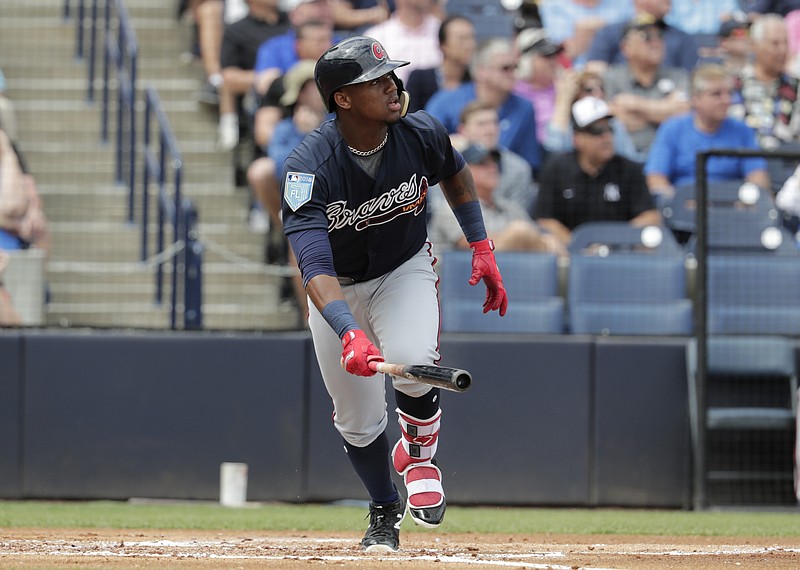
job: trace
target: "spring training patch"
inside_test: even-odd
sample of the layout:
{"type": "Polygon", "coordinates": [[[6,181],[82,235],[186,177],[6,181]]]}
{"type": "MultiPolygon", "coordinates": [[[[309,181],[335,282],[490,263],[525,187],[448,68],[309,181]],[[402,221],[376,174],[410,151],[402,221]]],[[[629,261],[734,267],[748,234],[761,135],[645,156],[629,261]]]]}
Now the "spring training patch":
{"type": "Polygon", "coordinates": [[[304,204],[308,202],[311,198],[312,191],[315,175],[307,173],[287,172],[284,188],[284,198],[287,204],[295,211],[304,204]]]}

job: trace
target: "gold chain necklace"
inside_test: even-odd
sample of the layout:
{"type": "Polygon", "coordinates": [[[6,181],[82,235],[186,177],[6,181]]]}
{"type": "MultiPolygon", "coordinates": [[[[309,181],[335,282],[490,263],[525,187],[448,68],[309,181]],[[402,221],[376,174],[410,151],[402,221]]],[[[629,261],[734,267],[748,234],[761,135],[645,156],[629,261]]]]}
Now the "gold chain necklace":
{"type": "Polygon", "coordinates": [[[367,151],[361,151],[354,148],[348,145],[348,149],[354,154],[361,157],[367,157],[372,155],[378,152],[384,147],[388,140],[388,129],[382,142],[378,146],[371,150],[367,151]]]}

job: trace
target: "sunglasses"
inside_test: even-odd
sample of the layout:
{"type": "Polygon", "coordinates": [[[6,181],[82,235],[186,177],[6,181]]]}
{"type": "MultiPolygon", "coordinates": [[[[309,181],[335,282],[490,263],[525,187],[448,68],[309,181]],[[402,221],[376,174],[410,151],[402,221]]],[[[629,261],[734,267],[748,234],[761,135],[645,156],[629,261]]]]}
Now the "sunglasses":
{"type": "Polygon", "coordinates": [[[608,133],[612,133],[614,128],[609,124],[593,124],[583,129],[579,129],[578,132],[587,134],[591,136],[601,136],[608,133]]]}

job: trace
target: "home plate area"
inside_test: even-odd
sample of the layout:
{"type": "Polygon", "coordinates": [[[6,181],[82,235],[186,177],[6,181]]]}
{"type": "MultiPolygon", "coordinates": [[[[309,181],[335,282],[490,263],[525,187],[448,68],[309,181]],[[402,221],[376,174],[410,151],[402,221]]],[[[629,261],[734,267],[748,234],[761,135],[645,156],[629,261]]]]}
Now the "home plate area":
{"type": "Polygon", "coordinates": [[[679,568],[716,569],[736,567],[781,569],[800,568],[800,540],[777,544],[773,540],[709,537],[648,537],[618,536],[458,534],[419,532],[403,534],[401,550],[395,554],[376,556],[366,554],[359,547],[360,535],[307,532],[287,533],[248,531],[201,531],[73,529],[0,529],[0,568],[293,568],[323,565],[345,568],[428,568],[437,563],[442,569],[515,568],[572,570],[581,568],[617,570],[679,568]]]}

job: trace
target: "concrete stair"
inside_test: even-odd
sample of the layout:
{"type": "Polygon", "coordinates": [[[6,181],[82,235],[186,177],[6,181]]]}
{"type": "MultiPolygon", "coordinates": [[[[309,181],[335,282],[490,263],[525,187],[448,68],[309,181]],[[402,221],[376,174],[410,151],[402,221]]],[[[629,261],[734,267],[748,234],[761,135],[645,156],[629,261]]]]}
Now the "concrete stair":
{"type": "MultiPolygon", "coordinates": [[[[128,223],[128,188],[114,183],[116,92],[111,89],[110,142],[100,141],[102,59],[97,59],[94,103],[87,101],[87,62],[75,59],[75,20],[63,20],[63,0],[3,0],[0,4],[0,64],[9,84],[8,95],[15,104],[20,133],[19,145],[38,184],[51,225],[52,245],[46,274],[51,299],[46,308],[46,326],[168,328],[171,262],[164,264],[164,302],[156,303],[155,216],[151,213],[147,235],[150,246],[147,261],[141,261],[141,194],[143,190],[141,152],[136,172],[137,188],[134,223],[128,223]]],[[[186,61],[192,33],[190,25],[175,19],[175,3],[161,0],[126,0],[139,47],[138,145],[142,145],[143,90],[151,85],[157,88],[184,158],[183,195],[192,198],[199,211],[199,240],[205,244],[203,283],[204,324],[206,329],[268,330],[296,328],[298,317],[294,304],[281,300],[280,290],[287,269],[263,264],[265,236],[248,230],[249,190],[235,186],[232,154],[216,149],[217,116],[194,100],[194,92],[203,85],[203,72],[199,61],[186,61]]],[[[148,188],[152,209],[158,189],[152,183],[148,188]]],[[[99,46],[102,39],[102,18],[97,36],[99,46]]]]}

